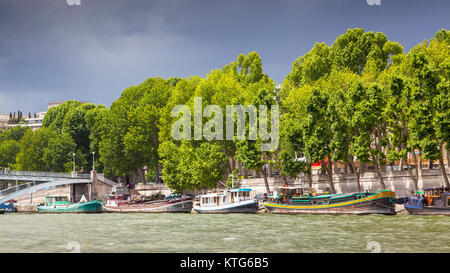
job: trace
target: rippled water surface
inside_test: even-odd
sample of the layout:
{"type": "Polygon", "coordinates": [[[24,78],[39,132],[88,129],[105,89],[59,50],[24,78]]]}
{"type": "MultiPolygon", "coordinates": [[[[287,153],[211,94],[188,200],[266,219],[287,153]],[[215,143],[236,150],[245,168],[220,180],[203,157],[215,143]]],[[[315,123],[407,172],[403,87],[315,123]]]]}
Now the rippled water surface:
{"type": "Polygon", "coordinates": [[[371,215],[365,216],[289,215],[257,214],[234,214],[212,215],[190,214],[35,214],[12,213],[0,215],[0,252],[70,252],[74,251],[89,252],[368,252],[372,251],[391,252],[450,252],[450,216],[417,216],[403,215],[391,216],[371,215]]]}

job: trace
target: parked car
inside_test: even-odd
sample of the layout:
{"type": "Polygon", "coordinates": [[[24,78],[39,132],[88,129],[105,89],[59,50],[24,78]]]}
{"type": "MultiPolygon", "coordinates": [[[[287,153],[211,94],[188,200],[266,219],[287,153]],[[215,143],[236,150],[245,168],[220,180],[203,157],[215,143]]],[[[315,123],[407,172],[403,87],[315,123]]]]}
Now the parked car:
{"type": "Polygon", "coordinates": [[[176,192],[172,193],[169,195],[164,197],[164,199],[180,198],[181,198],[182,194],[180,193],[174,193],[176,192]]]}

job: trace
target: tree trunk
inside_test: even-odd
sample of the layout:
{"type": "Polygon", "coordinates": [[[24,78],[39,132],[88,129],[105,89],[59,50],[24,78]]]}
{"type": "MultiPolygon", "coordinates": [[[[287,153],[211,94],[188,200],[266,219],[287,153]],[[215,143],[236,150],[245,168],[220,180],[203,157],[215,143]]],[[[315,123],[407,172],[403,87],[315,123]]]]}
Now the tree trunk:
{"type": "Polygon", "coordinates": [[[311,163],[307,163],[309,164],[309,167],[306,174],[307,176],[309,188],[312,190],[312,165],[311,163]]]}
{"type": "Polygon", "coordinates": [[[332,194],[335,194],[336,192],[334,186],[333,179],[332,168],[332,164],[329,156],[328,158],[326,166],[322,160],[322,165],[325,165],[325,167],[325,168],[329,183],[329,187],[332,194]]]}
{"type": "Polygon", "coordinates": [[[356,167],[352,166],[352,164],[350,164],[348,165],[350,173],[354,174],[355,172],[355,168],[356,167]]]}
{"type": "Polygon", "coordinates": [[[232,172],[233,172],[234,169],[233,166],[234,168],[233,163],[233,158],[231,157],[228,158],[229,165],[228,166],[230,174],[232,172]]]}
{"type": "Polygon", "coordinates": [[[349,161],[350,165],[354,171],[355,176],[357,183],[358,192],[361,192],[360,176],[359,172],[356,167],[354,163],[353,157],[349,156],[347,157],[349,157],[349,161]]]}
{"type": "Polygon", "coordinates": [[[334,173],[339,174],[339,170],[338,165],[336,161],[333,161],[333,167],[334,173]]]}
{"type": "Polygon", "coordinates": [[[403,158],[400,158],[399,167],[399,171],[402,171],[403,169],[403,158]]]}
{"type": "Polygon", "coordinates": [[[262,176],[264,180],[265,185],[267,194],[269,195],[270,194],[270,190],[268,181],[266,171],[264,170],[264,166],[263,168],[260,172],[260,173],[262,176]]]}
{"type": "Polygon", "coordinates": [[[422,159],[422,152],[423,151],[419,150],[419,169],[422,169],[423,168],[422,159]]]}
{"type": "Polygon", "coordinates": [[[447,167],[450,168],[450,150],[446,149],[446,153],[447,163],[447,167]]]}
{"type": "Polygon", "coordinates": [[[138,179],[137,183],[142,182],[142,184],[145,180],[145,175],[144,171],[140,166],[137,170],[138,177],[137,181],[138,179]]]}
{"type": "Polygon", "coordinates": [[[344,174],[348,174],[348,163],[346,162],[344,162],[344,174]]]}
{"type": "Polygon", "coordinates": [[[308,185],[311,190],[312,190],[312,181],[313,183],[312,178],[312,173],[311,171],[307,173],[308,185]]]}
{"type": "Polygon", "coordinates": [[[410,176],[413,181],[414,191],[417,192],[418,190],[418,178],[415,176],[413,174],[407,160],[406,159],[406,164],[407,170],[410,176]]]}
{"type": "Polygon", "coordinates": [[[284,183],[284,185],[288,185],[288,182],[286,176],[282,174],[281,176],[284,183]]]}
{"type": "Polygon", "coordinates": [[[444,149],[442,142],[440,145],[439,159],[439,163],[441,171],[443,176],[444,186],[448,188],[449,187],[450,187],[448,178],[446,172],[443,160],[443,147],[444,149]]]}
{"type": "Polygon", "coordinates": [[[373,160],[375,164],[375,169],[376,169],[380,184],[382,188],[382,189],[386,189],[386,186],[382,177],[381,171],[380,168],[380,164],[377,156],[374,156],[373,160]]]}
{"type": "Polygon", "coordinates": [[[428,167],[430,170],[433,169],[433,160],[429,159],[428,162],[428,167]]]}
{"type": "Polygon", "coordinates": [[[155,179],[155,183],[159,183],[160,182],[159,175],[159,164],[157,163],[155,167],[155,176],[156,174],[155,179]]]}
{"type": "Polygon", "coordinates": [[[419,177],[418,163],[417,158],[417,156],[414,150],[413,151],[413,155],[415,167],[415,170],[417,181],[419,177]]]}

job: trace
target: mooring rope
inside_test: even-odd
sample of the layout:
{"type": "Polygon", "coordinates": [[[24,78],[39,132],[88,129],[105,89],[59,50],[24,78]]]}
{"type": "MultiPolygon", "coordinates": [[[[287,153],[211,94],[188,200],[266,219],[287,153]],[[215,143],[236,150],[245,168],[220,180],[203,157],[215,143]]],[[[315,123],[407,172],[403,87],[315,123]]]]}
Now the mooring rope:
{"type": "MultiPolygon", "coordinates": [[[[374,201],[368,201],[370,202],[381,206],[386,207],[390,209],[393,209],[391,208],[393,207],[389,206],[382,204],[379,203],[374,201]]],[[[397,210],[396,212],[394,207],[393,211],[394,210],[396,214],[397,212],[397,210]]]]}

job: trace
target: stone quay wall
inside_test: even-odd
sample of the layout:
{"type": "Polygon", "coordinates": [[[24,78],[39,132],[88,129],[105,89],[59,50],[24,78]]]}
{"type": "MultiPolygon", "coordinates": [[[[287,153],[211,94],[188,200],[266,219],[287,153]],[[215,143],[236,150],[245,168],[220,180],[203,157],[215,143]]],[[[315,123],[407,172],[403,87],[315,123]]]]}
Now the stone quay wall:
{"type": "MultiPolygon", "coordinates": [[[[387,188],[395,192],[397,197],[402,197],[409,196],[414,190],[413,181],[407,171],[387,171],[382,173],[383,180],[387,188]]],[[[432,187],[438,187],[443,186],[443,177],[440,169],[419,169],[418,186],[420,189],[432,187]]],[[[356,179],[354,174],[335,174],[333,176],[334,185],[337,193],[353,192],[357,192],[357,186],[356,179]]],[[[366,171],[360,178],[361,187],[363,191],[375,192],[382,189],[376,172],[372,172],[366,171]]],[[[253,178],[249,179],[240,179],[240,187],[248,187],[256,190],[257,193],[265,193],[266,191],[263,178],[253,178]]],[[[313,182],[312,186],[315,191],[325,191],[329,185],[327,176],[314,174],[312,177],[313,182]]],[[[302,175],[297,179],[288,179],[289,186],[309,186],[307,177],[302,175]]],[[[284,184],[283,180],[279,177],[269,177],[268,180],[271,191],[275,190],[284,184]]],[[[449,178],[449,170],[447,167],[446,171],[449,178]]],[[[413,174],[415,173],[413,169],[413,174]]]]}
{"type": "Polygon", "coordinates": [[[135,189],[137,191],[142,195],[146,196],[150,196],[154,194],[156,194],[160,192],[164,195],[167,196],[172,192],[165,184],[161,183],[149,183],[147,184],[136,184],[135,189]]]}

